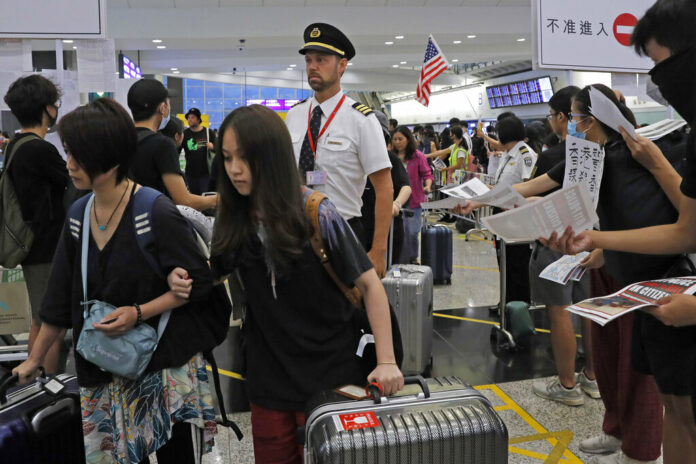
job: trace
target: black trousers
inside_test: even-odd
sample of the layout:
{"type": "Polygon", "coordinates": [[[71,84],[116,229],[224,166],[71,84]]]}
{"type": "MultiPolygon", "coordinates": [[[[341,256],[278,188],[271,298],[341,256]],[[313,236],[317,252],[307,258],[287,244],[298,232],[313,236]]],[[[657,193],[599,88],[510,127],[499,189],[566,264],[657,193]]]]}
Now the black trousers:
{"type": "MultiPolygon", "coordinates": [[[[172,436],[170,440],[156,452],[158,464],[200,464],[203,450],[202,435],[202,430],[187,422],[176,422],[172,428],[172,436]]],[[[149,458],[145,458],[139,464],[150,464],[149,458]]]]}
{"type": "Polygon", "coordinates": [[[358,240],[362,245],[366,252],[370,250],[370,247],[367,246],[370,245],[371,237],[368,243],[368,241],[362,218],[358,217],[355,217],[347,221],[356,236],[358,240]]]}

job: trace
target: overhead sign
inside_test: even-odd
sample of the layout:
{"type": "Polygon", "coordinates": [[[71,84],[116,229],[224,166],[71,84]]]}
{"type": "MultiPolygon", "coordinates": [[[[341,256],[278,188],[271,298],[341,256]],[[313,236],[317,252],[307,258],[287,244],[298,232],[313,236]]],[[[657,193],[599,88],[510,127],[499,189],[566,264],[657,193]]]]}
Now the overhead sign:
{"type": "Polygon", "coordinates": [[[0,14],[0,38],[41,38],[45,39],[66,38],[106,38],[106,7],[105,0],[20,0],[12,3],[11,9],[0,14]]]}
{"type": "Polygon", "coordinates": [[[645,73],[654,66],[650,58],[637,56],[630,43],[630,38],[637,21],[654,2],[654,0],[585,0],[581,2],[574,0],[535,0],[533,11],[533,24],[536,30],[535,38],[536,66],[540,68],[565,69],[596,71],[645,73]]]}

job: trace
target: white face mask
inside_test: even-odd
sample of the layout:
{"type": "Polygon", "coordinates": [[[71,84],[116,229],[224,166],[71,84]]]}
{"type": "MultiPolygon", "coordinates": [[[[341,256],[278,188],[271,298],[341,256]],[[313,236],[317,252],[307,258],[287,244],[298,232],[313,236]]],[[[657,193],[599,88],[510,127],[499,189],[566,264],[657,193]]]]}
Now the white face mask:
{"type": "Polygon", "coordinates": [[[651,80],[653,79],[648,79],[646,85],[646,94],[656,102],[662,105],[669,107],[671,105],[667,101],[662,95],[660,91],[658,86],[651,80]]]}
{"type": "Polygon", "coordinates": [[[163,118],[159,126],[158,130],[163,130],[169,122],[171,114],[171,109],[169,109],[169,111],[166,117],[163,117],[163,118]]]}

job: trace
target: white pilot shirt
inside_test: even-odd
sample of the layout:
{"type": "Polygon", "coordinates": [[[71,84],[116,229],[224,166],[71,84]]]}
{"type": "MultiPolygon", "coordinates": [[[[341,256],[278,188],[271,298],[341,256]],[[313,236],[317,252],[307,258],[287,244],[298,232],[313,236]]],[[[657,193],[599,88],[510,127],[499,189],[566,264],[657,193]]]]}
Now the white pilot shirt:
{"type": "MultiPolygon", "coordinates": [[[[368,175],[386,168],[392,168],[387,152],[381,125],[374,114],[366,115],[351,106],[357,102],[347,97],[319,141],[316,149],[315,170],[322,170],[327,172],[327,184],[312,187],[327,195],[342,216],[347,220],[361,216],[362,196],[368,175]]],[[[343,95],[342,91],[319,105],[314,97],[298,104],[291,108],[286,117],[286,123],[291,136],[297,165],[299,165],[300,152],[308,129],[308,117],[311,103],[312,111],[318,104],[322,109],[322,129],[343,95]]]]}
{"type": "Polygon", "coordinates": [[[509,185],[513,185],[522,182],[526,179],[530,179],[537,160],[537,154],[524,142],[520,141],[511,149],[502,154],[495,176],[495,184],[502,183],[509,185]]]}

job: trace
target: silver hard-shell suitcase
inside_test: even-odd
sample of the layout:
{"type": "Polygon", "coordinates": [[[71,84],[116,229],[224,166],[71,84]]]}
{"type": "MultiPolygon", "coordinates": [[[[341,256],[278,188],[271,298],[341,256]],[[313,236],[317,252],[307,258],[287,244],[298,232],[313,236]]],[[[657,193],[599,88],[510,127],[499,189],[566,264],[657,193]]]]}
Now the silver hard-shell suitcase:
{"type": "Polygon", "coordinates": [[[432,271],[428,266],[406,265],[394,265],[382,280],[386,292],[390,303],[398,319],[402,338],[404,357],[401,369],[405,375],[425,373],[431,363],[433,328],[433,276],[432,271]]]}
{"type": "Polygon", "coordinates": [[[304,434],[305,444],[305,464],[369,463],[374,464],[506,464],[508,457],[508,433],[506,427],[487,399],[456,377],[426,379],[418,377],[406,377],[407,384],[418,384],[419,389],[406,388],[397,395],[385,399],[373,391],[373,398],[362,400],[339,400],[326,402],[308,412],[304,434]]]}

